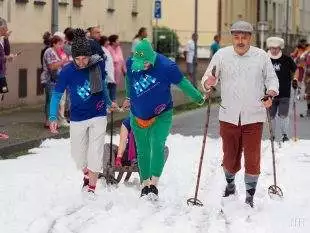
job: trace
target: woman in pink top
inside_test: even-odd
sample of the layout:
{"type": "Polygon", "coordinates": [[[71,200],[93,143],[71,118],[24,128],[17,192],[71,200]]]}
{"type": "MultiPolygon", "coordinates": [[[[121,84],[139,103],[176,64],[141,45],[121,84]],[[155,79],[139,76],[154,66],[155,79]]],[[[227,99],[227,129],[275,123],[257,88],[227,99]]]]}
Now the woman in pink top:
{"type": "Polygon", "coordinates": [[[108,47],[109,52],[110,52],[113,59],[114,65],[115,81],[117,85],[118,88],[123,88],[124,86],[124,77],[126,74],[126,69],[125,62],[124,60],[122,51],[120,46],[119,39],[118,35],[110,35],[108,39],[110,44],[108,47]]]}

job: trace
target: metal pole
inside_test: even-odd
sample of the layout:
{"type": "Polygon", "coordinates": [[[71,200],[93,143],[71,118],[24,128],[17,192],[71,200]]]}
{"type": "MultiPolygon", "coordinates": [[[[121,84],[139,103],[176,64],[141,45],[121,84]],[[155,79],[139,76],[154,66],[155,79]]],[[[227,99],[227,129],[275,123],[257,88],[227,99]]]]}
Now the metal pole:
{"type": "Polygon", "coordinates": [[[194,198],[191,198],[187,200],[187,204],[189,205],[190,204],[198,206],[203,206],[203,203],[199,200],[197,199],[198,195],[200,181],[202,168],[203,160],[205,152],[206,142],[209,124],[210,115],[211,105],[211,100],[212,102],[211,94],[208,100],[208,105],[207,109],[205,126],[203,140],[201,152],[200,156],[200,160],[198,169],[198,173],[196,183],[195,194],[194,198]]]}
{"type": "Polygon", "coordinates": [[[58,32],[58,0],[52,0],[52,16],[51,31],[53,35],[57,30],[58,32]]]}
{"type": "MultiPolygon", "coordinates": [[[[257,27],[258,29],[258,22],[261,21],[262,21],[261,12],[261,0],[257,0],[257,13],[256,17],[257,27]]],[[[260,41],[260,37],[259,30],[256,30],[256,45],[259,46],[260,41]]]]}
{"type": "Polygon", "coordinates": [[[286,0],[286,23],[285,38],[285,43],[287,49],[288,46],[288,39],[289,23],[289,0],[286,0]]]}
{"type": "Polygon", "coordinates": [[[264,33],[264,27],[263,25],[261,31],[260,35],[261,35],[260,39],[261,43],[260,48],[263,49],[264,49],[264,36],[265,38],[264,33]]]}
{"type": "Polygon", "coordinates": [[[197,67],[197,48],[198,32],[198,0],[195,0],[195,10],[194,29],[194,35],[195,33],[194,42],[195,47],[194,51],[193,66],[193,84],[196,88],[196,83],[197,83],[196,79],[197,67]]]}
{"type": "Polygon", "coordinates": [[[221,28],[222,24],[222,0],[218,0],[218,21],[217,30],[217,34],[220,38],[221,37],[221,33],[222,27],[221,28]]]}

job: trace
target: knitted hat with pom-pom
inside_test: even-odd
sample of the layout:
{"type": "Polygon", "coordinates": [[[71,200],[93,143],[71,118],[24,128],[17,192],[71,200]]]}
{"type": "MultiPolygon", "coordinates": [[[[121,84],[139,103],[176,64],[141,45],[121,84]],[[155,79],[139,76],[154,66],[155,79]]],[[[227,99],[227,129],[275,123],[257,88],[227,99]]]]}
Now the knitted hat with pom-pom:
{"type": "Polygon", "coordinates": [[[81,56],[90,56],[92,55],[91,48],[90,44],[83,29],[80,29],[78,28],[74,30],[74,37],[72,43],[72,57],[75,58],[81,56]]]}

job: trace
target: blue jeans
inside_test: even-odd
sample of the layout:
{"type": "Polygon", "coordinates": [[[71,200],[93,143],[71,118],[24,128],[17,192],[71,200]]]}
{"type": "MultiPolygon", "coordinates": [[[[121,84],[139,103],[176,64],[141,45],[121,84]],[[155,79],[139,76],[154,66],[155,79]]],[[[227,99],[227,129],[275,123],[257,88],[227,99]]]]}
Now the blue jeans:
{"type": "Polygon", "coordinates": [[[109,91],[109,96],[112,102],[113,100],[113,103],[116,99],[116,84],[114,83],[109,83],[108,82],[107,87],[109,91]]]}
{"type": "Polygon", "coordinates": [[[53,91],[55,87],[55,83],[46,83],[44,87],[45,93],[45,116],[47,121],[49,118],[49,113],[50,105],[52,94],[53,91]]]}

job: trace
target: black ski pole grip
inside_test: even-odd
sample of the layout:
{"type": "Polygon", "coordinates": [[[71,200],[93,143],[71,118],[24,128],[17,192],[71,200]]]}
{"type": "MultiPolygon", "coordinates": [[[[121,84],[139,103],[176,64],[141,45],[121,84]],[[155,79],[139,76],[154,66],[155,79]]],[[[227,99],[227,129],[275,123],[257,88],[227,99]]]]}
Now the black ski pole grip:
{"type": "Polygon", "coordinates": [[[216,66],[214,65],[211,72],[212,76],[214,76],[215,78],[216,72],[216,66]]]}
{"type": "MultiPolygon", "coordinates": [[[[215,77],[216,73],[216,66],[214,65],[211,72],[212,76],[215,77]]],[[[215,92],[216,90],[217,89],[213,86],[211,86],[211,91],[215,92]]]]}
{"type": "Polygon", "coordinates": [[[266,100],[267,102],[270,97],[272,100],[273,97],[269,95],[265,95],[261,100],[261,101],[265,102],[266,100]]]}

